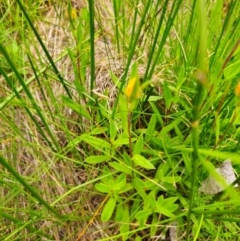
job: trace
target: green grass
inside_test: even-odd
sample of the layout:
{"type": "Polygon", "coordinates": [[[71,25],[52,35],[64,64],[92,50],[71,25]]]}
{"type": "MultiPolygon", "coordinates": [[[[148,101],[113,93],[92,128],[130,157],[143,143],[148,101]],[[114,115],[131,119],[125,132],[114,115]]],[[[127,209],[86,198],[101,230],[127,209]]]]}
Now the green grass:
{"type": "Polygon", "coordinates": [[[73,5],[68,1],[17,1],[0,2],[0,108],[0,213],[1,223],[0,228],[1,240],[164,240],[175,230],[170,226],[177,226],[177,240],[237,240],[240,230],[239,189],[222,182],[225,187],[224,192],[211,196],[197,191],[204,179],[210,174],[220,180],[219,174],[215,170],[225,159],[230,159],[238,177],[240,160],[239,98],[240,30],[240,2],[236,0],[197,1],[153,1],[149,0],[125,1],[77,1],[73,5]]]}

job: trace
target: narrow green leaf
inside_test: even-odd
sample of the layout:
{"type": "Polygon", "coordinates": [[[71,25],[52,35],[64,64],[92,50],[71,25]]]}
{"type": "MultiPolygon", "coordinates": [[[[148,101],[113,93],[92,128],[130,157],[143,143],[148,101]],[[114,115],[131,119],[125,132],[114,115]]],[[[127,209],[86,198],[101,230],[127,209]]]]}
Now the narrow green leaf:
{"type": "Polygon", "coordinates": [[[123,164],[116,162],[109,162],[108,164],[116,170],[122,172],[126,173],[127,174],[131,174],[132,172],[132,170],[127,166],[123,164]]]}
{"type": "Polygon", "coordinates": [[[79,144],[82,140],[82,138],[83,137],[79,136],[77,137],[70,142],[68,143],[67,148],[73,148],[79,144]]]}
{"type": "Polygon", "coordinates": [[[231,79],[238,75],[239,73],[240,59],[239,58],[240,56],[239,54],[238,58],[235,59],[239,59],[238,61],[234,62],[233,64],[229,64],[229,65],[224,71],[224,75],[226,79],[231,79]]]}
{"type": "Polygon", "coordinates": [[[129,166],[132,166],[132,161],[128,154],[125,152],[123,154],[124,163],[129,166]]]}
{"type": "Polygon", "coordinates": [[[111,188],[106,184],[102,183],[99,183],[95,184],[95,187],[97,191],[104,193],[110,193],[111,192],[111,188]]]}
{"type": "Polygon", "coordinates": [[[101,150],[104,148],[109,149],[111,148],[111,144],[104,140],[90,135],[88,134],[85,134],[81,135],[82,142],[83,141],[87,143],[93,147],[101,150]]]}
{"type": "Polygon", "coordinates": [[[115,185],[113,190],[115,190],[122,189],[126,184],[126,175],[127,174],[123,173],[121,174],[117,177],[117,178],[115,182],[115,185]]]}
{"type": "Polygon", "coordinates": [[[85,159],[85,162],[92,164],[95,164],[100,163],[105,161],[109,161],[111,158],[110,156],[104,155],[99,155],[101,156],[93,155],[95,156],[90,156],[85,159]]]}
{"type": "Polygon", "coordinates": [[[147,194],[145,192],[144,187],[145,189],[145,185],[144,181],[137,177],[136,176],[133,180],[133,185],[135,189],[136,189],[138,193],[143,199],[145,202],[147,199],[147,194]]]}
{"type": "Polygon", "coordinates": [[[140,166],[148,170],[155,169],[155,168],[151,163],[151,162],[144,157],[138,154],[135,154],[132,158],[132,159],[136,165],[137,164],[139,166],[140,166]]]}
{"type": "Polygon", "coordinates": [[[145,201],[144,205],[144,209],[148,209],[148,208],[153,210],[154,208],[155,210],[156,204],[156,191],[154,190],[152,190],[148,195],[146,200],[145,201]]]}
{"type": "Polygon", "coordinates": [[[220,120],[219,115],[217,111],[215,111],[215,138],[216,136],[215,141],[215,145],[217,146],[219,141],[220,129],[220,120]]]}
{"type": "Polygon", "coordinates": [[[184,150],[180,151],[182,152],[182,155],[186,170],[189,175],[192,171],[191,161],[189,157],[188,152],[184,150]]]}
{"type": "Polygon", "coordinates": [[[133,154],[133,155],[138,154],[140,154],[142,151],[144,145],[143,142],[143,135],[141,132],[141,134],[138,138],[136,144],[134,145],[133,154]]]}
{"type": "Polygon", "coordinates": [[[117,133],[117,129],[115,121],[112,119],[110,119],[110,123],[109,128],[110,138],[112,142],[116,137],[117,133]]]}
{"type": "MultiPolygon", "coordinates": [[[[115,141],[114,140],[113,145],[115,148],[120,147],[124,145],[129,145],[129,138],[124,138],[120,137],[115,141]]],[[[135,142],[136,138],[132,138],[131,141],[134,142],[135,142]]]]}
{"type": "Polygon", "coordinates": [[[150,230],[150,237],[153,238],[155,237],[158,229],[158,225],[157,225],[159,221],[158,220],[158,215],[155,214],[157,213],[153,213],[153,214],[150,230]]]}
{"type": "Polygon", "coordinates": [[[133,185],[131,183],[127,183],[121,190],[119,193],[123,193],[128,192],[133,189],[133,185]]]}
{"type": "Polygon", "coordinates": [[[116,211],[115,220],[116,222],[120,222],[124,220],[123,218],[124,212],[123,204],[122,203],[116,206],[116,211]]]}
{"type": "MultiPolygon", "coordinates": [[[[222,160],[231,159],[232,163],[236,164],[240,164],[240,155],[236,153],[226,152],[219,151],[217,150],[207,149],[203,149],[199,148],[198,150],[200,154],[201,154],[212,157],[222,159],[222,160]]],[[[184,150],[191,152],[192,152],[192,148],[187,148],[184,150]]]]}
{"type": "MultiPolygon", "coordinates": [[[[178,199],[178,197],[172,197],[168,198],[163,198],[162,204],[165,205],[169,205],[175,203],[178,199]]],[[[163,197],[162,195],[161,197],[163,197]]]]}
{"type": "Polygon", "coordinates": [[[172,97],[172,95],[168,85],[168,83],[165,79],[163,87],[163,94],[167,109],[169,109],[171,105],[172,97]]]}
{"type": "Polygon", "coordinates": [[[145,224],[149,216],[150,215],[152,214],[152,210],[148,209],[144,210],[142,210],[136,213],[138,214],[135,215],[135,219],[136,218],[138,222],[140,227],[143,227],[145,224]]]}
{"type": "Polygon", "coordinates": [[[160,124],[161,125],[163,125],[163,120],[160,113],[158,109],[155,105],[154,103],[150,102],[151,107],[153,111],[156,116],[157,120],[160,124]]]}
{"type": "Polygon", "coordinates": [[[148,98],[148,102],[151,104],[154,104],[152,103],[150,102],[155,102],[160,100],[164,98],[161,96],[151,96],[148,98]]]}
{"type": "Polygon", "coordinates": [[[147,128],[145,141],[148,142],[150,141],[152,136],[154,136],[155,129],[157,120],[156,117],[156,116],[157,115],[153,114],[148,125],[148,128],[147,128]]]}
{"type": "Polygon", "coordinates": [[[129,206],[127,205],[124,206],[123,217],[123,221],[124,221],[122,225],[120,227],[120,233],[123,235],[122,238],[123,241],[128,240],[130,223],[129,222],[129,206]]]}
{"type": "Polygon", "coordinates": [[[164,199],[163,195],[161,195],[157,200],[156,208],[156,212],[161,213],[168,217],[173,217],[175,216],[172,212],[176,210],[178,207],[178,205],[173,203],[178,199],[177,197],[173,197],[164,199]]]}
{"type": "Polygon", "coordinates": [[[175,128],[175,126],[179,124],[183,119],[182,120],[182,116],[178,117],[176,120],[172,121],[169,125],[163,127],[160,133],[158,134],[163,136],[168,133],[170,133],[168,132],[175,128]]]}
{"type": "Polygon", "coordinates": [[[156,212],[160,213],[168,217],[173,217],[176,216],[164,207],[159,205],[157,205],[156,208],[156,212]]]}
{"type": "Polygon", "coordinates": [[[63,103],[71,109],[73,110],[81,116],[82,116],[90,120],[91,120],[91,116],[90,115],[83,107],[83,106],[75,102],[75,101],[68,97],[64,96],[62,96],[63,103]]]}
{"type": "Polygon", "coordinates": [[[93,131],[92,129],[90,133],[92,134],[90,135],[98,135],[106,132],[107,130],[107,128],[105,127],[98,127],[94,128],[93,131]]]}
{"type": "Polygon", "coordinates": [[[136,213],[140,210],[141,206],[142,200],[139,194],[137,192],[134,200],[133,198],[133,202],[131,206],[130,212],[130,216],[133,217],[134,217],[136,213]]]}
{"type": "Polygon", "coordinates": [[[181,177],[177,176],[165,176],[167,177],[163,177],[160,179],[164,182],[173,184],[180,181],[181,179],[181,177]]]}
{"type": "Polygon", "coordinates": [[[108,221],[111,217],[115,208],[116,204],[116,200],[115,199],[111,197],[110,199],[109,197],[109,199],[105,205],[103,211],[101,215],[101,220],[104,222],[108,221]]]}
{"type": "Polygon", "coordinates": [[[89,21],[89,31],[88,31],[90,35],[90,77],[90,86],[91,96],[93,96],[92,93],[93,87],[94,89],[95,77],[95,46],[94,41],[95,29],[94,22],[95,16],[94,5],[94,1],[89,1],[88,8],[89,6],[88,13],[87,11],[83,12],[87,15],[85,15],[89,21]]]}
{"type": "Polygon", "coordinates": [[[120,88],[121,83],[116,75],[111,71],[109,71],[109,74],[115,85],[115,87],[116,85],[119,90],[120,88]]]}

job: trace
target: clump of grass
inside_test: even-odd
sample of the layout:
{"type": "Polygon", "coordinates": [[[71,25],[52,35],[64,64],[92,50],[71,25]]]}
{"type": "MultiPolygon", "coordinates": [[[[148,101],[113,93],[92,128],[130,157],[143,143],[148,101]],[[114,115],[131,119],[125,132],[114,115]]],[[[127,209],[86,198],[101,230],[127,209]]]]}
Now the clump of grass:
{"type": "Polygon", "coordinates": [[[221,194],[214,197],[198,193],[198,189],[204,178],[220,163],[230,158],[235,170],[239,171],[239,97],[238,90],[239,72],[237,68],[239,64],[239,1],[234,0],[224,3],[220,0],[211,3],[198,1],[139,1],[131,3],[127,1],[80,1],[80,8],[73,2],[61,3],[53,1],[35,1],[33,5],[18,1],[0,3],[1,25],[2,34],[0,47],[1,61],[0,97],[1,139],[0,153],[1,173],[1,236],[3,240],[35,239],[58,240],[142,240],[173,239],[171,226],[177,226],[176,240],[233,240],[239,232],[238,190],[230,186],[221,194]]]}

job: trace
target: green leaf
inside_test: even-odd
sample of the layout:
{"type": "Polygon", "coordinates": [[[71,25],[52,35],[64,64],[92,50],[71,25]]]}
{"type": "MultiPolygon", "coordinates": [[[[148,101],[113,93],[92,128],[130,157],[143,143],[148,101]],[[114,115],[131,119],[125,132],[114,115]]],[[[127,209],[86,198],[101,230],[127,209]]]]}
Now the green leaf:
{"type": "Polygon", "coordinates": [[[159,200],[162,200],[160,201],[162,205],[169,205],[175,203],[177,201],[178,197],[172,197],[163,199],[165,198],[161,195],[159,198],[159,200]]]}
{"type": "Polygon", "coordinates": [[[138,154],[140,154],[143,148],[143,134],[141,134],[138,138],[136,144],[134,145],[133,154],[133,155],[138,154]]]}
{"type": "Polygon", "coordinates": [[[134,199],[133,198],[133,202],[131,206],[130,212],[130,216],[133,217],[134,217],[137,212],[138,211],[139,211],[141,206],[142,200],[139,194],[137,192],[136,195],[134,199]]]}
{"type": "Polygon", "coordinates": [[[128,192],[133,189],[133,185],[131,183],[127,183],[121,190],[120,192],[119,190],[119,193],[123,193],[128,192]]]}
{"type": "Polygon", "coordinates": [[[103,170],[102,168],[102,173],[101,182],[105,183],[109,183],[110,181],[114,182],[113,174],[111,173],[113,173],[112,170],[111,170],[106,166],[108,165],[104,165],[103,170]],[[113,175],[108,175],[111,174],[113,175]]]}
{"type": "Polygon", "coordinates": [[[148,125],[148,127],[146,133],[146,137],[145,141],[148,142],[150,141],[152,136],[154,136],[155,129],[157,120],[156,117],[156,116],[157,115],[153,114],[148,125]]]}
{"type": "Polygon", "coordinates": [[[141,227],[143,227],[145,224],[149,216],[150,215],[152,214],[152,210],[148,209],[144,210],[142,210],[136,213],[135,218],[137,219],[140,226],[141,227]]]}
{"type": "Polygon", "coordinates": [[[111,188],[106,184],[102,183],[99,183],[95,184],[95,187],[97,191],[104,193],[110,193],[111,192],[111,188]]]}
{"type": "Polygon", "coordinates": [[[82,136],[79,136],[77,137],[68,143],[67,148],[73,148],[79,144],[82,140],[82,136]]]}
{"type": "Polygon", "coordinates": [[[171,105],[172,97],[172,95],[168,85],[168,82],[166,81],[164,81],[163,90],[163,95],[166,105],[167,109],[169,109],[171,105]]]}
{"type": "Polygon", "coordinates": [[[190,174],[192,171],[191,160],[190,160],[188,152],[184,150],[181,150],[183,159],[187,173],[190,174]]]}
{"type": "Polygon", "coordinates": [[[173,217],[175,216],[172,212],[176,210],[178,207],[178,205],[173,203],[178,199],[177,197],[173,197],[164,199],[163,195],[161,195],[157,200],[156,210],[155,211],[164,215],[168,217],[173,217]]]}
{"type": "Polygon", "coordinates": [[[124,220],[123,217],[124,213],[124,209],[123,204],[120,204],[116,206],[116,211],[115,220],[116,222],[120,222],[124,220]]]}
{"type": "Polygon", "coordinates": [[[116,137],[117,133],[117,128],[115,123],[113,119],[110,119],[110,123],[109,128],[110,138],[112,142],[116,137]]]}
{"type": "Polygon", "coordinates": [[[106,127],[98,127],[94,128],[91,132],[90,131],[91,135],[98,135],[104,133],[108,130],[106,127]]]}
{"type": "Polygon", "coordinates": [[[159,132],[159,136],[161,136],[165,137],[165,134],[169,133],[169,132],[175,128],[175,126],[179,124],[183,119],[182,115],[181,117],[180,115],[176,120],[172,121],[169,125],[163,127],[160,133],[159,132]]]}
{"type": "Polygon", "coordinates": [[[181,179],[181,177],[177,176],[165,176],[167,177],[162,177],[161,180],[162,181],[164,182],[173,184],[180,181],[181,179]]]}
{"type": "Polygon", "coordinates": [[[117,191],[117,190],[121,190],[126,184],[126,175],[127,174],[123,173],[119,175],[116,180],[114,185],[112,186],[112,190],[117,191]]]}
{"type": "Polygon", "coordinates": [[[95,164],[100,163],[105,161],[109,161],[111,158],[110,156],[104,155],[93,155],[95,156],[90,156],[85,159],[85,162],[92,164],[95,164]]]}
{"type": "MultiPolygon", "coordinates": [[[[129,145],[129,138],[123,138],[122,136],[120,137],[115,141],[113,142],[113,146],[116,148],[120,147],[124,145],[129,145]]],[[[132,140],[133,143],[136,139],[137,138],[135,138],[130,139],[132,140]]]]}
{"type": "Polygon", "coordinates": [[[155,190],[151,191],[148,195],[147,198],[144,203],[144,209],[149,209],[147,208],[155,209],[156,205],[156,191],[155,190]]]}
{"type": "Polygon", "coordinates": [[[135,77],[138,76],[138,69],[137,62],[134,62],[132,66],[130,75],[130,79],[135,77]]]}
{"type": "Polygon", "coordinates": [[[220,119],[219,115],[217,111],[215,111],[215,137],[216,135],[215,143],[216,147],[218,145],[220,133],[220,119]]]}
{"type": "Polygon", "coordinates": [[[238,75],[239,73],[239,71],[240,59],[234,63],[228,65],[224,71],[224,74],[225,78],[230,79],[231,79],[238,75]]]}
{"type": "Polygon", "coordinates": [[[147,194],[145,192],[144,187],[145,189],[145,185],[144,181],[137,177],[136,176],[133,180],[133,185],[136,190],[137,190],[138,194],[142,197],[144,201],[147,200],[147,194]]]}
{"type": "Polygon", "coordinates": [[[111,71],[109,71],[109,74],[115,85],[116,87],[117,85],[118,89],[120,89],[121,83],[118,77],[111,71]]]}
{"type": "Polygon", "coordinates": [[[165,207],[158,205],[156,207],[156,212],[160,213],[168,217],[174,217],[175,215],[167,209],[165,207]]]}
{"type": "Polygon", "coordinates": [[[149,103],[152,104],[151,102],[155,102],[160,100],[164,98],[161,96],[150,96],[148,100],[149,103]]]}
{"type": "Polygon", "coordinates": [[[83,107],[83,106],[77,103],[68,97],[64,96],[62,96],[63,103],[69,107],[69,108],[73,110],[81,116],[82,116],[90,120],[92,119],[90,115],[83,107]]]}
{"type": "Polygon", "coordinates": [[[128,240],[129,233],[128,235],[129,229],[129,207],[130,206],[126,205],[125,204],[123,214],[123,218],[122,220],[124,221],[122,225],[120,227],[120,233],[123,235],[122,238],[123,241],[128,240]]]}
{"type": "Polygon", "coordinates": [[[111,217],[115,208],[116,204],[116,200],[115,199],[111,197],[110,199],[109,197],[109,199],[105,205],[101,215],[101,220],[104,222],[108,221],[111,217]]]}
{"type": "Polygon", "coordinates": [[[159,221],[158,219],[158,215],[155,213],[154,212],[152,216],[152,220],[151,224],[152,224],[150,228],[150,237],[153,238],[155,237],[158,229],[158,225],[157,225],[159,221]]]}
{"type": "Polygon", "coordinates": [[[96,137],[94,137],[88,134],[83,134],[82,136],[81,134],[81,139],[85,142],[92,146],[93,147],[99,150],[103,150],[104,148],[109,149],[111,148],[111,144],[104,140],[96,137]]]}
{"type": "Polygon", "coordinates": [[[127,173],[125,174],[130,174],[132,173],[131,169],[127,166],[123,164],[116,162],[109,162],[111,163],[107,163],[116,170],[122,172],[127,173]]]}
{"type": "Polygon", "coordinates": [[[138,154],[135,154],[132,158],[132,159],[134,162],[136,164],[141,167],[146,168],[144,169],[151,170],[156,168],[151,164],[151,162],[144,157],[138,154]]]}
{"type": "Polygon", "coordinates": [[[161,126],[162,124],[163,126],[163,120],[160,113],[158,109],[155,105],[154,103],[150,102],[151,107],[153,111],[156,116],[157,119],[161,126]]]}
{"type": "Polygon", "coordinates": [[[123,154],[123,158],[126,165],[131,166],[132,166],[132,161],[128,154],[125,152],[123,154]]]}

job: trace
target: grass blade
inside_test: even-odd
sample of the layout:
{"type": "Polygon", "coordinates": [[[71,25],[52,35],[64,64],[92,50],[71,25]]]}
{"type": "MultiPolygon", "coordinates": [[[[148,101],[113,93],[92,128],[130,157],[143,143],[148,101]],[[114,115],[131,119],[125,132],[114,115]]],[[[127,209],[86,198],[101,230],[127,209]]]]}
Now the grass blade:
{"type": "Polygon", "coordinates": [[[32,187],[26,182],[25,181],[16,171],[8,162],[9,161],[5,160],[0,154],[0,161],[1,165],[7,169],[24,187],[30,192],[33,197],[35,197],[38,202],[44,206],[51,212],[56,216],[59,218],[62,216],[51,206],[32,188],[34,187],[32,187]]]}
{"type": "Polygon", "coordinates": [[[50,63],[53,68],[53,69],[57,76],[64,88],[67,94],[70,98],[72,97],[70,92],[65,83],[63,78],[62,77],[53,60],[44,44],[36,29],[33,24],[28,15],[25,9],[20,0],[16,0],[28,22],[35,35],[39,42],[50,63]]]}

